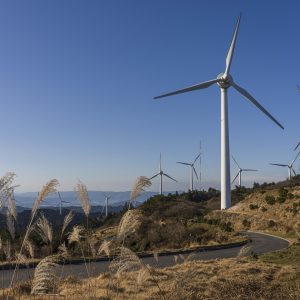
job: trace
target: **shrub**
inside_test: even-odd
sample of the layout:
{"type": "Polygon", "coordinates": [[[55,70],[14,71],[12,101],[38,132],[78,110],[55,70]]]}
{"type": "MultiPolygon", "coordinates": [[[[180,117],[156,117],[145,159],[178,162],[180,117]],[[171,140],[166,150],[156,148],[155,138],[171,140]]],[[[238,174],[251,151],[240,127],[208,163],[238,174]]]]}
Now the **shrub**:
{"type": "Polygon", "coordinates": [[[274,196],[268,195],[266,196],[265,197],[265,201],[268,203],[266,204],[273,205],[276,203],[276,200],[274,196]]]}
{"type": "Polygon", "coordinates": [[[288,193],[287,196],[288,199],[294,199],[295,198],[294,194],[290,193],[288,193]]]}
{"type": "Polygon", "coordinates": [[[281,196],[277,197],[276,201],[281,204],[285,202],[286,200],[286,198],[281,196]]]}
{"type": "Polygon", "coordinates": [[[256,204],[250,204],[249,207],[251,210],[257,209],[260,207],[256,204]]]}
{"type": "Polygon", "coordinates": [[[272,220],[269,220],[268,225],[268,227],[273,228],[276,224],[276,222],[272,220]]]}
{"type": "Polygon", "coordinates": [[[246,219],[244,219],[243,222],[242,221],[244,227],[246,228],[250,228],[251,224],[251,221],[250,221],[246,219]]]}
{"type": "Polygon", "coordinates": [[[231,222],[223,222],[225,223],[220,223],[220,228],[224,231],[228,232],[232,232],[233,230],[231,222]]]}
{"type": "Polygon", "coordinates": [[[261,206],[261,211],[263,212],[267,211],[267,208],[263,206],[262,208],[261,206]]]}

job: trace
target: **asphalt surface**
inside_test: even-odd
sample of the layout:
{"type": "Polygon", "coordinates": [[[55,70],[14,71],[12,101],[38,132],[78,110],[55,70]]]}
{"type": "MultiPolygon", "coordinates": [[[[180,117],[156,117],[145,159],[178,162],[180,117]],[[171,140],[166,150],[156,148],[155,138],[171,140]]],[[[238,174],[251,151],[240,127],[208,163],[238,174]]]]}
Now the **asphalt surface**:
{"type": "MultiPolygon", "coordinates": [[[[289,247],[289,241],[277,237],[259,233],[250,232],[243,233],[251,239],[250,246],[252,251],[258,254],[280,250],[289,247]]],[[[241,246],[231,248],[214,250],[202,250],[193,252],[192,260],[209,260],[236,257],[241,249],[241,246]]],[[[85,266],[82,262],[78,264],[73,264],[65,265],[60,271],[63,277],[71,275],[82,278],[87,277],[87,271],[85,266]]],[[[143,263],[158,267],[165,267],[175,265],[175,260],[174,255],[167,255],[165,256],[159,256],[158,262],[152,257],[148,257],[142,258],[143,263]]],[[[101,273],[108,271],[109,261],[101,261],[99,262],[93,262],[89,263],[89,272],[90,276],[95,276],[101,273]]],[[[0,287],[5,288],[9,286],[13,270],[0,270],[0,287]]],[[[26,280],[33,276],[34,269],[19,269],[17,275],[15,282],[26,280]]],[[[188,253],[183,255],[187,257],[188,253]]],[[[179,258],[178,262],[183,258],[179,258]]]]}

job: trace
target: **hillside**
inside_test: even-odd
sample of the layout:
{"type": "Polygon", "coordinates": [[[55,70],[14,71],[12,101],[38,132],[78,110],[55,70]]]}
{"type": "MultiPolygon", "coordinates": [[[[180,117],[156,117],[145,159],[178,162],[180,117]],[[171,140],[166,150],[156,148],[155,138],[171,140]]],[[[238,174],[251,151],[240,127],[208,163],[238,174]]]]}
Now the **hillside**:
{"type": "Polygon", "coordinates": [[[278,231],[284,233],[294,233],[299,230],[300,224],[300,186],[295,186],[289,187],[282,184],[270,186],[264,188],[254,189],[241,201],[232,206],[231,208],[225,211],[220,211],[216,210],[210,213],[208,217],[212,223],[216,220],[221,220],[224,222],[231,222],[231,223],[235,230],[239,230],[250,229],[255,230],[278,231]]]}

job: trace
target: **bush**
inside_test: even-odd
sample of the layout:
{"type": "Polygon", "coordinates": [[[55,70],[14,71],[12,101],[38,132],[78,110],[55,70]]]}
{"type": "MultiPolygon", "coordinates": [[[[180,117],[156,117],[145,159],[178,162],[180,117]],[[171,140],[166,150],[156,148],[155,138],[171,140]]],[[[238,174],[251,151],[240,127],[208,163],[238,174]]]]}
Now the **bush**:
{"type": "Polygon", "coordinates": [[[256,204],[250,204],[249,207],[251,210],[257,209],[260,207],[256,204]]]}
{"type": "Polygon", "coordinates": [[[265,197],[265,201],[268,203],[266,204],[273,205],[276,203],[276,200],[274,196],[268,195],[266,196],[265,197]]]}
{"type": "Polygon", "coordinates": [[[244,227],[246,228],[250,228],[251,224],[251,221],[250,221],[246,219],[244,219],[243,222],[242,221],[244,227]]]}
{"type": "Polygon", "coordinates": [[[281,204],[285,202],[286,200],[286,198],[281,196],[277,197],[276,201],[281,204]]]}
{"type": "Polygon", "coordinates": [[[288,193],[287,196],[288,199],[294,199],[295,198],[294,194],[290,193],[288,193]]]}
{"type": "Polygon", "coordinates": [[[268,223],[268,227],[273,228],[276,224],[276,222],[272,220],[271,219],[268,223]]]}
{"type": "Polygon", "coordinates": [[[261,206],[261,211],[263,212],[267,211],[267,208],[263,206],[262,208],[261,206]]]}

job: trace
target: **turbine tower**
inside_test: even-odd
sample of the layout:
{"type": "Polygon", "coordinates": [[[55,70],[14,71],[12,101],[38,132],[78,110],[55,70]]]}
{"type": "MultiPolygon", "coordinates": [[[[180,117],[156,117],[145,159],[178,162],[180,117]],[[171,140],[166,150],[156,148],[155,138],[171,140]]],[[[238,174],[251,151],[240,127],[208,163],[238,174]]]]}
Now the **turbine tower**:
{"type": "Polygon", "coordinates": [[[288,169],[289,182],[290,180],[291,182],[292,175],[292,171],[296,177],[296,175],[297,175],[293,167],[293,165],[298,157],[300,153],[300,152],[299,152],[294,159],[290,164],[282,164],[274,163],[270,163],[270,165],[273,165],[283,167],[287,167],[288,169]]]}
{"type": "Polygon", "coordinates": [[[105,214],[106,218],[108,214],[108,200],[112,197],[110,196],[109,196],[105,194],[104,193],[105,199],[105,207],[106,209],[105,214]]]}
{"type": "Polygon", "coordinates": [[[243,186],[242,185],[242,179],[241,181],[242,176],[242,172],[244,171],[248,172],[251,171],[249,172],[255,171],[259,171],[255,169],[242,169],[232,155],[233,162],[234,161],[237,166],[239,170],[237,174],[233,180],[232,183],[234,183],[234,182],[238,177],[239,179],[239,187],[243,186]]]}
{"type": "Polygon", "coordinates": [[[176,180],[167,174],[162,171],[161,164],[161,153],[160,155],[159,170],[159,172],[155,175],[150,178],[150,180],[151,180],[156,177],[160,175],[160,195],[164,194],[163,193],[163,188],[162,183],[163,183],[162,179],[164,175],[165,176],[174,181],[177,182],[176,180]]]}
{"type": "Polygon", "coordinates": [[[284,129],[282,125],[263,107],[254,99],[252,95],[243,88],[236,84],[230,74],[230,69],[234,52],[240,21],[241,16],[239,16],[237,22],[230,47],[227,55],[225,72],[218,75],[217,78],[207,81],[185,88],[158,96],[153,99],[156,99],[197,90],[206,88],[216,83],[218,84],[221,90],[221,209],[228,209],[231,205],[231,194],[230,171],[229,137],[228,118],[228,102],[227,91],[229,87],[232,87],[264,113],[279,126],[284,129]]]}
{"type": "Polygon", "coordinates": [[[196,171],[194,165],[198,158],[200,157],[201,153],[199,153],[192,163],[182,162],[178,162],[176,163],[186,165],[190,167],[190,190],[193,191],[193,174],[195,174],[198,180],[198,176],[196,171]]]}

